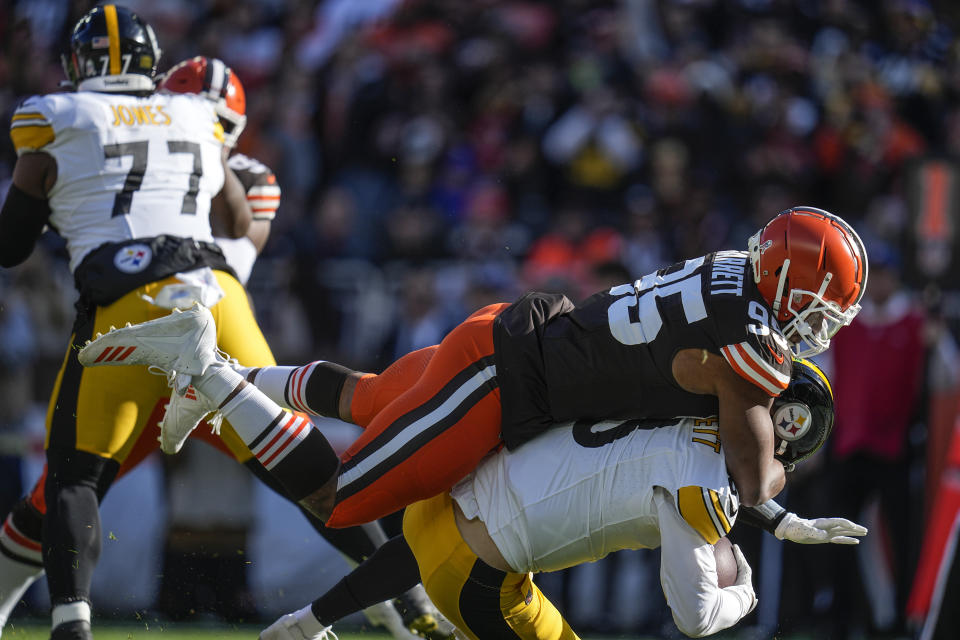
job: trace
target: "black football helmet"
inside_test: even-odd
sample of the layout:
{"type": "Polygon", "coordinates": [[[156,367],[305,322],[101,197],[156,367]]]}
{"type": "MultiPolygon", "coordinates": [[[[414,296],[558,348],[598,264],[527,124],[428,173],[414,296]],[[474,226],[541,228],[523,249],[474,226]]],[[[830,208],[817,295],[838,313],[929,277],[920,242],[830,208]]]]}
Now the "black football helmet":
{"type": "Polygon", "coordinates": [[[154,81],[161,52],[152,28],[136,14],[121,5],[105,4],[88,11],[74,26],[70,40],[70,53],[62,57],[64,71],[75,89],[90,91],[136,93],[153,91],[155,87],[154,81]]]}
{"type": "Polygon", "coordinates": [[[810,457],[823,445],[832,430],[834,419],[834,405],[832,388],[827,378],[817,366],[805,359],[794,359],[791,380],[787,389],[780,394],[774,402],[771,412],[776,436],[775,456],[789,470],[794,464],[810,457]]]}

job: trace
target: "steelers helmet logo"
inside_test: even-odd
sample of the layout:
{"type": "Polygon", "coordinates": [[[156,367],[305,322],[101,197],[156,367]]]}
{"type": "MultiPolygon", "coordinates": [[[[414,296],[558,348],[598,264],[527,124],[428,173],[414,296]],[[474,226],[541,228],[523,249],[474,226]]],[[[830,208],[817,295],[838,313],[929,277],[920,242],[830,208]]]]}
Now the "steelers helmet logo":
{"type": "Polygon", "coordinates": [[[130,274],[137,273],[144,270],[148,266],[152,260],[152,250],[148,245],[144,244],[136,243],[124,247],[118,250],[114,258],[114,265],[119,271],[130,274]]]}
{"type": "Polygon", "coordinates": [[[813,424],[813,418],[808,407],[802,403],[786,403],[778,408],[773,417],[775,430],[778,436],[787,441],[794,441],[798,440],[808,433],[813,424]]]}

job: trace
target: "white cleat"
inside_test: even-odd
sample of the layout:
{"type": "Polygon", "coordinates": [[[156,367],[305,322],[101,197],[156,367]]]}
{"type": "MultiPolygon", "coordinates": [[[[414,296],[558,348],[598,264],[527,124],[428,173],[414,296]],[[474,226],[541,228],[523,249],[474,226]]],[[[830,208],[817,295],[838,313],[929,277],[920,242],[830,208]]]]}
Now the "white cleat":
{"type": "MultiPolygon", "coordinates": [[[[106,334],[98,334],[95,340],[83,347],[78,354],[80,363],[85,366],[145,365],[157,367],[167,372],[176,371],[181,377],[202,375],[208,366],[218,360],[216,349],[216,329],[213,317],[207,308],[197,304],[182,313],[175,309],[173,314],[150,321],[118,329],[113,328],[106,334]]],[[[187,385],[178,385],[178,391],[187,385]]]]}
{"type": "MultiPolygon", "coordinates": [[[[192,386],[188,386],[182,396],[175,389],[171,394],[164,416],[160,424],[160,449],[167,454],[174,454],[179,452],[186,440],[192,432],[207,415],[217,410],[217,406],[192,386]]],[[[218,412],[211,420],[211,425],[218,434],[222,417],[218,412]]]]}

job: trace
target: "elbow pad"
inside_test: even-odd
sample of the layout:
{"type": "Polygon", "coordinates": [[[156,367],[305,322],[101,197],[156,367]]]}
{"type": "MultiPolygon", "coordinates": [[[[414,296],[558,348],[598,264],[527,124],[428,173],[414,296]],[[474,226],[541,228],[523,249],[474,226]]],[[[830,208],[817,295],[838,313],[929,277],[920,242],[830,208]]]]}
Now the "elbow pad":
{"type": "Polygon", "coordinates": [[[37,198],[26,193],[15,184],[11,184],[0,214],[0,267],[11,267],[21,263],[28,257],[48,220],[51,212],[48,202],[45,198],[37,198]]]}
{"type": "Polygon", "coordinates": [[[785,516],[787,511],[775,501],[771,499],[763,504],[753,507],[741,507],[738,517],[738,521],[744,522],[752,526],[760,528],[772,534],[774,534],[778,525],[785,516]]]}

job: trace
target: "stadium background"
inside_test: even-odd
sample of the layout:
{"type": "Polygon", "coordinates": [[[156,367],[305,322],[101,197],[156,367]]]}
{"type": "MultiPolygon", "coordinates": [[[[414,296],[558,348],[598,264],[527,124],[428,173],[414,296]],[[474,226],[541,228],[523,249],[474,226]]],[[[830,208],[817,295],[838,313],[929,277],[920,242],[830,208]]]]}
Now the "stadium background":
{"type": "MultiPolygon", "coordinates": [[[[843,455],[829,451],[791,478],[788,505],[802,514],[866,518],[876,533],[858,552],[873,583],[839,615],[828,551],[783,547],[771,538],[737,531],[755,566],[761,607],[745,624],[761,636],[780,631],[859,637],[875,628],[898,634],[956,410],[956,364],[951,337],[960,317],[957,250],[960,59],[954,3],[922,0],[623,0],[619,1],[455,0],[210,0],[125,3],[153,24],[164,52],[160,70],[194,54],[221,57],[236,71],[246,87],[248,124],[237,148],[274,168],[284,193],[281,209],[249,285],[261,324],[280,363],[297,363],[321,357],[376,371],[404,352],[433,343],[474,308],[533,288],[563,291],[575,299],[678,260],[722,248],[744,247],[747,236],[779,210],[802,202],[828,209],[850,221],[864,236],[873,265],[903,279],[904,291],[924,314],[924,365],[913,389],[879,387],[874,392],[910,398],[909,424],[893,426],[905,511],[889,515],[869,500],[863,513],[828,513],[843,455]],[[890,544],[887,521],[906,530],[906,546],[890,544]]],[[[206,553],[208,570],[247,572],[248,591],[187,617],[265,619],[308,601],[347,569],[294,512],[198,445],[179,460],[155,461],[114,488],[104,506],[105,551],[97,575],[97,614],[122,619],[161,609],[163,552],[194,559],[206,553]]],[[[33,482],[42,446],[42,414],[72,319],[73,290],[61,243],[48,233],[27,264],[0,273],[0,492],[3,511],[33,482]]],[[[659,634],[665,620],[653,552],[626,553],[542,582],[579,629],[596,632],[659,634]]],[[[28,95],[53,91],[63,77],[57,60],[73,23],[93,2],[60,0],[0,2],[0,114],[7,123],[17,102],[28,95]]],[[[5,192],[15,158],[9,139],[0,139],[0,193],[5,192]]],[[[33,613],[43,614],[43,592],[35,588],[33,613]]]]}

